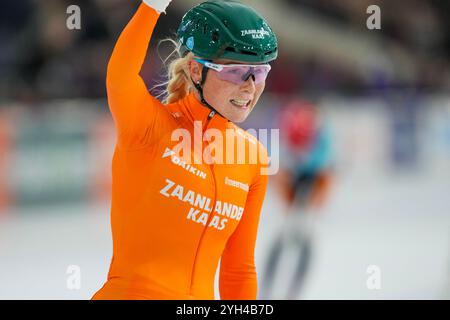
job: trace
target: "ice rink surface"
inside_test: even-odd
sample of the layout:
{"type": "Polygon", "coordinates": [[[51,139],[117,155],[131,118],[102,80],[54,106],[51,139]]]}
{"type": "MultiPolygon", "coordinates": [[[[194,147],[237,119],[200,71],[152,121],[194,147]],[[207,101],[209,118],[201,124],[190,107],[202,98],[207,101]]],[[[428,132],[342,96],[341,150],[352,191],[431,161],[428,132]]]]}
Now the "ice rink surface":
{"type": "MultiPolygon", "coordinates": [[[[315,227],[311,270],[300,299],[449,299],[450,285],[450,198],[448,193],[450,181],[446,175],[437,173],[432,175],[380,175],[375,179],[360,179],[349,176],[339,178],[329,202],[318,216],[315,227]],[[367,268],[373,264],[380,269],[380,289],[368,289],[367,282],[370,275],[367,268]]],[[[109,202],[97,205],[66,206],[23,209],[1,215],[0,232],[0,299],[89,299],[103,284],[107,274],[112,251],[109,218],[109,202]],[[71,274],[69,268],[71,264],[80,267],[80,289],[68,289],[67,283],[71,274]]],[[[257,271],[260,279],[269,245],[281,226],[282,216],[279,200],[270,185],[262,213],[256,252],[257,271]]],[[[291,249],[282,260],[272,298],[282,298],[282,292],[290,279],[296,254],[291,249]]]]}

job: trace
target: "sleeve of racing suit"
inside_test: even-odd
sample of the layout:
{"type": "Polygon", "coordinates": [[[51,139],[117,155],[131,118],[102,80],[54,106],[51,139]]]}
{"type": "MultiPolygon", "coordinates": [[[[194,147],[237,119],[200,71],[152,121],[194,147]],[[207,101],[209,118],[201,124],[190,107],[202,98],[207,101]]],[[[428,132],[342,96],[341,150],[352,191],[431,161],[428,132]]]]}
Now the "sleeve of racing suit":
{"type": "Polygon", "coordinates": [[[121,34],[116,44],[108,64],[106,82],[108,102],[116,127],[119,147],[128,148],[148,144],[149,137],[158,116],[163,111],[163,105],[155,98],[151,96],[143,80],[139,74],[144,61],[152,34],[160,14],[154,9],[142,2],[138,9],[121,34]]]}
{"type": "Polygon", "coordinates": [[[268,180],[268,175],[261,175],[259,171],[257,177],[250,187],[242,218],[238,226],[227,242],[226,246],[221,258],[219,284],[220,298],[226,300],[253,300],[257,298],[257,277],[254,259],[254,252],[259,222],[260,212],[264,201],[268,180]]]}

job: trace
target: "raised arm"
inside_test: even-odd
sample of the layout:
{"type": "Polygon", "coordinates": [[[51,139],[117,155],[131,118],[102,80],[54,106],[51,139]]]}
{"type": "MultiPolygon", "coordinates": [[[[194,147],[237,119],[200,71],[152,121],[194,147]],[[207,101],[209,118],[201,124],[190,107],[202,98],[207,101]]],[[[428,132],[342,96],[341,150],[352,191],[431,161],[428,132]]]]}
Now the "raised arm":
{"type": "MultiPolygon", "coordinates": [[[[151,96],[143,80],[140,76],[140,71],[143,64],[151,37],[161,11],[158,6],[154,8],[142,3],[119,37],[108,64],[106,82],[109,106],[116,125],[119,146],[126,147],[140,146],[148,142],[148,136],[162,108],[161,103],[155,98],[151,96]]],[[[144,1],[149,4],[153,1],[144,1]]]]}
{"type": "Polygon", "coordinates": [[[238,226],[228,241],[221,258],[219,284],[220,298],[226,300],[253,300],[257,298],[257,277],[254,259],[254,252],[259,222],[260,212],[264,201],[268,180],[268,175],[258,175],[254,183],[250,187],[244,211],[243,216],[238,226]]]}

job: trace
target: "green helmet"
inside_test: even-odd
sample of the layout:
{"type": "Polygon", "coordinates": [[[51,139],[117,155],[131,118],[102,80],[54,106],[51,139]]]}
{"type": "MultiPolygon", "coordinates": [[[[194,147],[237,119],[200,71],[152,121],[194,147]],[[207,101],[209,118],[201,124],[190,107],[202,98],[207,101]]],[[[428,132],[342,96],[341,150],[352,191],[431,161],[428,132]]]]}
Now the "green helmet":
{"type": "Polygon", "coordinates": [[[208,60],[221,59],[225,59],[253,63],[266,63],[276,59],[278,53],[277,40],[274,33],[264,18],[258,14],[255,10],[245,5],[235,1],[227,1],[209,0],[194,7],[185,14],[176,34],[181,45],[181,49],[183,54],[187,51],[191,51],[197,56],[208,60]]]}

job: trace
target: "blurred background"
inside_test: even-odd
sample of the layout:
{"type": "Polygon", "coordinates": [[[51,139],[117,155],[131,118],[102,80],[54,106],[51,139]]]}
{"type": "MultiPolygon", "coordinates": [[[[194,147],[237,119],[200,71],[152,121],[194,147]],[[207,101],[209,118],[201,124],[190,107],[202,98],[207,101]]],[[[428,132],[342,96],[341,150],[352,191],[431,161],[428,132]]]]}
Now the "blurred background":
{"type": "MultiPolygon", "coordinates": [[[[243,128],[281,128],[276,118],[292,100],[306,101],[316,108],[329,133],[331,184],[322,205],[313,211],[314,223],[308,271],[297,299],[450,299],[450,2],[442,0],[344,0],[245,0],[266,17],[279,38],[280,57],[274,64],[263,96],[243,128]],[[382,29],[369,30],[365,23],[371,14],[366,12],[369,5],[379,5],[382,29]],[[370,285],[373,274],[374,265],[380,280],[376,289],[370,285]]],[[[105,80],[106,66],[116,39],[138,6],[140,1],[124,0],[6,0],[0,4],[0,299],[89,299],[105,282],[112,252],[109,220],[111,163],[115,140],[114,126],[106,101],[105,80]],[[68,5],[78,5],[81,10],[81,30],[69,30],[66,26],[68,5]],[[67,282],[73,271],[70,265],[79,267],[81,280],[79,289],[68,289],[67,282]]],[[[262,212],[256,252],[258,274],[262,286],[270,249],[283,228],[286,204],[276,185],[277,177],[272,175],[262,212]]],[[[199,1],[175,0],[158,22],[141,74],[150,89],[165,75],[161,59],[171,50],[162,45],[157,51],[158,40],[173,36],[184,13],[199,1]]],[[[282,256],[271,292],[273,298],[281,298],[295,271],[296,246],[282,256]]]]}

